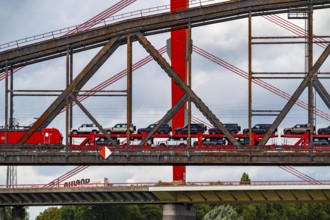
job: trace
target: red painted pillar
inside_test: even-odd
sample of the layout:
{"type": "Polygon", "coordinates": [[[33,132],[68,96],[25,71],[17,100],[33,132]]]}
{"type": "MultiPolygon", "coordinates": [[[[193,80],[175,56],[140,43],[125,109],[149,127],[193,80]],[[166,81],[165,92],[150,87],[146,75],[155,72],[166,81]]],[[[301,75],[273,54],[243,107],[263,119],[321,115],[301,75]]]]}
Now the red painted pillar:
{"type": "MultiPolygon", "coordinates": [[[[171,32],[171,63],[172,67],[185,82],[187,82],[186,71],[187,44],[186,42],[187,34],[187,30],[184,29],[180,30],[176,30],[171,32]]],[[[181,184],[185,184],[186,174],[186,166],[173,166],[173,182],[181,184]]],[[[175,128],[182,127],[184,126],[185,113],[186,105],[184,105],[177,113],[172,120],[172,132],[174,132],[175,128]]],[[[189,4],[188,0],[171,0],[171,12],[172,12],[188,8],[189,4]]],[[[172,81],[172,106],[174,106],[177,102],[185,93],[172,81]]]]}

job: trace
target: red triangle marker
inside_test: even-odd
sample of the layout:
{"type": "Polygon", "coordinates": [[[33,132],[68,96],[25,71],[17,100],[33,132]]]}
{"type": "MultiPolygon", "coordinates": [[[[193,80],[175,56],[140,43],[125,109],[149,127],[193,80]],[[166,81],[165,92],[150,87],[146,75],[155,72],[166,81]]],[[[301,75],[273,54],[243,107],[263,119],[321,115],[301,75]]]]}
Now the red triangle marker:
{"type": "Polygon", "coordinates": [[[104,158],[105,159],[109,158],[107,157],[110,156],[112,152],[105,146],[101,148],[99,152],[100,156],[104,158]]]}

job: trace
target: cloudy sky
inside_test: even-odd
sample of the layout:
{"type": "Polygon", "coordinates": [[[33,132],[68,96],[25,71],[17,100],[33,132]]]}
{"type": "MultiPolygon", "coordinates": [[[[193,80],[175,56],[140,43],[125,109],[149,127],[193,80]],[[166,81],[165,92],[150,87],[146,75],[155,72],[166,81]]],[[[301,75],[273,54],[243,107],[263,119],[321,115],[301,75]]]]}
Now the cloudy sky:
{"type": "MultiPolygon", "coordinates": [[[[21,1],[16,0],[8,1],[0,0],[0,44],[82,23],[116,3],[117,1],[104,1],[53,0],[43,1],[39,0],[21,1]]],[[[193,62],[193,89],[219,118],[223,122],[238,122],[242,128],[247,127],[248,85],[245,79],[195,53],[192,58],[193,62]]],[[[160,118],[170,107],[170,80],[161,68],[153,61],[133,72],[133,123],[138,127],[144,127],[160,118]]],[[[247,51],[247,19],[211,25],[193,29],[193,44],[247,72],[248,68],[247,51]]],[[[253,47],[253,72],[289,72],[305,70],[305,47],[299,43],[292,45],[257,45],[253,47]]],[[[188,166],[187,171],[187,181],[199,181],[238,180],[243,172],[248,172],[252,180],[296,180],[297,178],[276,167],[230,167],[206,166],[200,167],[188,166]]],[[[65,85],[65,58],[58,58],[53,60],[28,66],[15,74],[15,89],[63,89],[65,85]]],[[[96,180],[106,177],[112,182],[172,181],[172,167],[131,167],[112,167],[104,166],[102,167],[90,167],[72,179],[89,178],[96,180]]],[[[106,98],[94,97],[82,102],[85,106],[104,127],[110,127],[117,123],[126,121],[126,98],[106,98]]],[[[21,125],[29,125],[44,112],[54,98],[31,97],[15,97],[15,116],[21,125]]],[[[31,183],[38,184],[47,183],[68,171],[74,167],[39,167],[19,166],[18,171],[18,183],[23,184],[31,183]]],[[[90,89],[126,68],[126,47],[122,46],[100,69],[83,89],[90,89]]],[[[253,108],[279,110],[285,105],[285,100],[254,84],[253,89],[253,108]]],[[[261,17],[253,19],[253,36],[294,36],[290,32],[261,17]]],[[[288,116],[280,125],[279,131],[296,123],[307,123],[307,112],[299,107],[293,107],[288,116]]],[[[328,35],[326,26],[330,19],[327,9],[314,12],[314,32],[318,35],[328,35]]],[[[74,55],[74,75],[78,74],[97,52],[99,48],[74,55]]],[[[169,4],[167,0],[148,1],[138,0],[117,14],[169,4]]],[[[263,80],[291,95],[301,80],[263,80]]],[[[298,169],[317,179],[330,179],[324,168],[299,167],[298,169]]],[[[147,37],[157,49],[165,46],[169,33],[147,37]]],[[[133,44],[133,61],[138,61],[149,54],[137,43],[133,44]]],[[[74,127],[90,122],[88,118],[76,107],[74,119],[74,127]]],[[[60,115],[49,126],[64,130],[64,115],[60,115]]],[[[126,89],[126,77],[111,85],[106,89],[126,89]]],[[[271,117],[253,118],[253,124],[262,122],[270,123],[275,119],[271,117]]],[[[317,109],[330,113],[317,95],[316,100],[317,109]]],[[[317,127],[329,126],[329,121],[316,117],[317,127]]],[[[0,184],[5,184],[5,167],[0,167],[0,184]]],[[[30,208],[31,220],[44,208],[30,208]]],[[[0,105],[0,122],[4,122],[4,105],[0,105]]],[[[289,20],[303,28],[305,24],[303,20],[289,20]]],[[[315,46],[315,61],[322,51],[320,47],[315,46]]],[[[193,116],[206,120],[194,107],[193,116]]],[[[321,71],[329,72],[329,61],[322,66],[321,71]]],[[[4,92],[4,81],[0,81],[0,90],[4,92]]],[[[4,104],[4,93],[0,92],[0,101],[4,104]]],[[[307,103],[307,94],[305,93],[300,98],[307,103]]],[[[329,86],[328,82],[323,80],[324,86],[329,86]]],[[[286,14],[280,17],[287,18],[286,14]]],[[[168,60],[168,55],[163,56],[168,60]]]]}

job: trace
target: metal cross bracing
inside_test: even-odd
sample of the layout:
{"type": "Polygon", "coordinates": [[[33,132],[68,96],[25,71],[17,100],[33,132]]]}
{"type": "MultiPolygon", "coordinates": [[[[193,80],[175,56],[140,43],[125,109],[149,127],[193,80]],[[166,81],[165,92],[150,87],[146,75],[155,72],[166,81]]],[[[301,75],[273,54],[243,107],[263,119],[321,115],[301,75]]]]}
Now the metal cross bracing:
{"type": "MultiPolygon", "coordinates": [[[[252,18],[250,15],[248,20],[249,22],[248,30],[249,32],[249,45],[248,49],[249,53],[249,100],[249,121],[250,145],[251,143],[251,139],[252,116],[260,116],[268,115],[277,116],[274,122],[270,128],[262,139],[259,144],[261,145],[265,144],[268,140],[270,136],[275,130],[284,118],[287,113],[289,112],[293,105],[308,85],[308,120],[310,136],[308,142],[313,150],[314,117],[314,108],[313,103],[314,97],[313,92],[314,78],[317,78],[317,71],[328,56],[329,54],[329,46],[326,47],[326,49],[313,67],[313,46],[314,42],[313,25],[313,7],[306,7],[305,11],[299,10],[307,15],[305,18],[307,23],[307,30],[304,34],[303,39],[306,39],[306,42],[294,42],[297,43],[306,43],[306,70],[304,74],[308,76],[303,77],[303,81],[285,106],[282,111],[262,110],[256,110],[258,111],[252,109],[252,78],[259,78],[253,75],[259,74],[252,71],[252,47],[254,39],[297,39],[293,37],[252,37],[252,18]]],[[[329,106],[329,96],[327,92],[323,90],[318,87],[317,91],[320,93],[325,103],[329,106]]],[[[258,42],[258,44],[279,44],[284,42],[276,41],[271,42],[258,42]]],[[[276,73],[279,75],[288,75],[291,73],[276,73]]],[[[284,79],[297,78],[295,77],[285,76],[284,79]]],[[[283,77],[266,77],[271,79],[273,78],[280,79],[283,77]]],[[[275,73],[267,73],[263,72],[262,75],[273,74],[275,73]]],[[[318,79],[317,82],[321,82],[318,79]]]]}
{"type": "MultiPolygon", "coordinates": [[[[205,51],[197,47],[194,47],[195,51],[200,54],[221,65],[237,73],[246,78],[247,78],[247,73],[233,66],[205,51]]],[[[101,84],[93,88],[91,91],[84,93],[85,94],[91,95],[95,93],[99,90],[104,88],[108,86],[112,83],[118,80],[126,75],[126,71],[124,70],[107,80],[101,84]]],[[[141,60],[140,60],[140,61],[133,65],[133,70],[135,70],[145,64],[151,60],[150,56],[149,56],[141,60]]],[[[81,101],[90,96],[80,96],[79,99],[81,101]]],[[[165,49],[164,47],[159,50],[160,53],[162,53],[166,50],[165,49]]],[[[265,84],[260,84],[261,86],[268,85],[270,84],[263,83],[265,84]]],[[[282,94],[285,93],[280,91],[279,94],[282,94]]],[[[195,122],[199,119],[195,118],[194,120],[195,122]]],[[[260,80],[256,82],[262,82],[260,80]]],[[[203,122],[201,121],[199,120],[199,122],[203,122]]]]}
{"type": "MultiPolygon", "coordinates": [[[[242,77],[248,79],[248,73],[221,59],[198,47],[194,45],[193,51],[221,66],[237,74],[242,77]]],[[[102,83],[86,92],[82,94],[82,96],[78,97],[78,101],[82,101],[88,97],[96,93],[96,92],[105,88],[117,80],[122,78],[126,76],[126,70],[124,70],[119,73],[108,79],[102,83]]],[[[299,26],[295,25],[276,15],[269,15],[263,16],[269,20],[300,36],[305,32],[304,29],[300,28],[299,26]],[[296,32],[297,29],[300,32],[296,32]]],[[[258,78],[253,78],[252,81],[254,83],[285,99],[289,100],[291,97],[291,95],[285,92],[258,78]]],[[[151,56],[147,56],[134,64],[133,67],[133,72],[152,60],[151,56]]],[[[330,121],[330,116],[329,114],[318,109],[315,109],[317,116],[318,116],[326,120],[330,121]]],[[[303,101],[298,99],[295,104],[307,110],[309,105],[303,101]]],[[[319,43],[314,43],[324,48],[325,48],[325,43],[319,43]]],[[[159,51],[162,55],[165,51],[165,47],[162,47],[159,51]]],[[[318,41],[326,41],[322,38],[319,38],[318,41]]],[[[61,111],[64,112],[65,108],[61,111]]],[[[200,121],[204,123],[206,122],[200,121]]]]}
{"type": "MultiPolygon", "coordinates": [[[[147,48],[148,47],[149,50],[152,50],[152,47],[149,46],[151,45],[147,46],[145,45],[149,42],[145,42],[144,44],[147,48]]],[[[206,111],[206,114],[210,116],[209,117],[213,115],[209,113],[211,112],[207,113],[208,110],[204,108],[204,111],[206,111]]],[[[139,36],[140,41],[142,39],[143,41],[143,37],[144,36],[140,35],[139,36]]],[[[157,57],[157,53],[153,52],[153,54],[156,58],[157,57]]],[[[169,72],[172,70],[168,69],[169,72]]],[[[188,89],[186,91],[190,92],[188,89]]],[[[161,62],[163,61],[158,61],[161,62]]],[[[182,86],[184,87],[183,84],[182,86]]],[[[197,103],[200,104],[202,103],[197,103]]],[[[193,94],[192,92],[191,94],[193,94]]],[[[219,127],[221,127],[220,125],[219,127]]]]}

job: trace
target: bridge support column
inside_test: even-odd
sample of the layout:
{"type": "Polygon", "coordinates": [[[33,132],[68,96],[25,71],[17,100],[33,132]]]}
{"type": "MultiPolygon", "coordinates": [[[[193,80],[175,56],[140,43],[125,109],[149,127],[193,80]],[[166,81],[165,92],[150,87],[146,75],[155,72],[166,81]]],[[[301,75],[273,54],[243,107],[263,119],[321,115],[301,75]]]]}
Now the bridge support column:
{"type": "Polygon", "coordinates": [[[24,220],[25,218],[25,211],[24,207],[20,206],[15,206],[14,208],[13,206],[12,213],[12,218],[16,220],[24,220]]]}
{"type": "Polygon", "coordinates": [[[5,208],[4,207],[0,207],[0,220],[4,220],[5,218],[5,208]]]}
{"type": "Polygon", "coordinates": [[[176,204],[167,204],[163,206],[163,220],[196,220],[196,212],[194,206],[186,204],[182,205],[176,204]]]}

